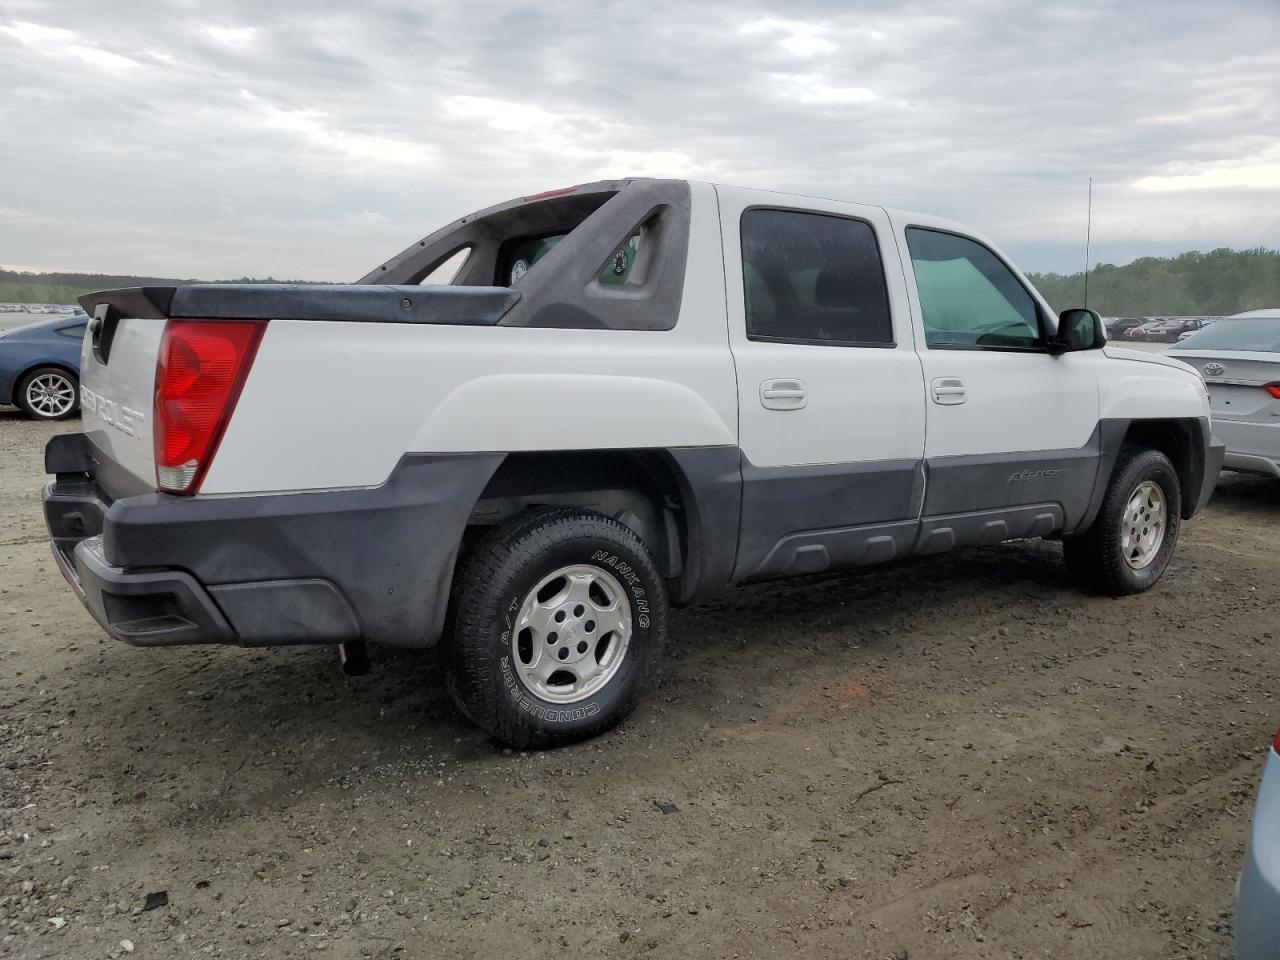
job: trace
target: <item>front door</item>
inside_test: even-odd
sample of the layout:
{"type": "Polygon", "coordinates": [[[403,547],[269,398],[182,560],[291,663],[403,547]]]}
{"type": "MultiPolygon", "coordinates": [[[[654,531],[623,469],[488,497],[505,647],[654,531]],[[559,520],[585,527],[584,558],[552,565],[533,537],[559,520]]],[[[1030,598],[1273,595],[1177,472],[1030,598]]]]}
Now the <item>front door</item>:
{"type": "Polygon", "coordinates": [[[1021,536],[1039,536],[1058,531],[1084,511],[1098,464],[1098,385],[1093,358],[1085,354],[1049,354],[1044,340],[1051,323],[1046,305],[989,245],[946,229],[915,223],[899,225],[902,248],[909,258],[913,315],[927,394],[927,436],[925,454],[928,477],[921,547],[926,552],[968,542],[991,542],[1021,536]],[[968,516],[941,522],[929,518],[968,516]]]}
{"type": "Polygon", "coordinates": [[[903,274],[887,216],[877,207],[807,199],[794,207],[781,195],[720,188],[731,343],[737,373],[744,486],[737,580],[749,580],[887,560],[909,551],[915,538],[923,487],[925,405],[920,366],[914,347],[903,274]]]}

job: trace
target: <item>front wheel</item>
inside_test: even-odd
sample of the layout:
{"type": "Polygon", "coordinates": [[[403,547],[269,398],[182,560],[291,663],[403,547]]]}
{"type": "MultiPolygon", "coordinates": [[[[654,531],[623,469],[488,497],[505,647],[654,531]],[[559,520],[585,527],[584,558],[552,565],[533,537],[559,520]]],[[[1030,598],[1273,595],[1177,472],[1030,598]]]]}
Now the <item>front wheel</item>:
{"type": "Polygon", "coordinates": [[[78,379],[66,370],[56,367],[42,367],[31,371],[21,378],[14,393],[14,402],[28,417],[38,420],[64,420],[73,416],[79,408],[79,388],[78,379]]]}
{"type": "Polygon", "coordinates": [[[1181,516],[1181,490],[1177,473],[1169,458],[1158,450],[1126,448],[1118,460],[1095,520],[1083,534],[1063,540],[1064,558],[1070,570],[1088,587],[1113,596],[1129,595],[1147,590],[1159,580],[1169,563],[1177,542],[1181,516]]]}
{"type": "Polygon", "coordinates": [[[536,510],[494,529],[477,541],[455,578],[452,618],[454,626],[445,658],[451,692],[464,715],[498,740],[515,747],[547,747],[583,740],[603,732],[628,714],[637,700],[666,632],[667,602],[664,585],[644,544],[632,530],[615,520],[590,511],[571,508],[536,510]]]}

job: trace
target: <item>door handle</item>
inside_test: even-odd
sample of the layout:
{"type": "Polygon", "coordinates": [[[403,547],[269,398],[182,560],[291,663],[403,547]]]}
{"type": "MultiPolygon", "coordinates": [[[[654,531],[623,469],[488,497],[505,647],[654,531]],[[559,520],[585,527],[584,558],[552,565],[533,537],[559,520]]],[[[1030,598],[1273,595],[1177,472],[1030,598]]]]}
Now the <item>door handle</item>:
{"type": "Polygon", "coordinates": [[[807,404],[807,389],[804,381],[796,379],[774,379],[763,381],[760,385],[759,392],[761,405],[767,409],[785,411],[803,409],[807,404]]]}
{"type": "Polygon", "coordinates": [[[954,377],[934,378],[931,383],[931,389],[934,402],[943,405],[956,405],[964,403],[967,398],[967,388],[962,378],[954,377]]]}

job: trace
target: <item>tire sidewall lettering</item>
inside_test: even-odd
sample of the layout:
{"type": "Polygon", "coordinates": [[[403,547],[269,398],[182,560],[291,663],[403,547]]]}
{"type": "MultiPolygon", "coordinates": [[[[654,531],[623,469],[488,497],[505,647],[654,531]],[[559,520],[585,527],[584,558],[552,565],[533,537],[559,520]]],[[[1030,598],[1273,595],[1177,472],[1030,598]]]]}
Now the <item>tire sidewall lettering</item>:
{"type": "Polygon", "coordinates": [[[650,608],[646,593],[640,582],[640,577],[631,566],[612,553],[606,550],[595,550],[592,555],[591,562],[602,564],[611,568],[616,576],[621,580],[632,593],[637,617],[637,626],[642,629],[647,629],[650,625],[650,608]]]}

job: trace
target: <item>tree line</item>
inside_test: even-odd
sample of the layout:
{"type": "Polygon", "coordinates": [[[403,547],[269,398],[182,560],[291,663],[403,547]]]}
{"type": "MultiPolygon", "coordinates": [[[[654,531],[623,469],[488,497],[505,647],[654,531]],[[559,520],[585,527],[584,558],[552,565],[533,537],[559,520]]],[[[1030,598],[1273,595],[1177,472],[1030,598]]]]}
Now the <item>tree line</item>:
{"type": "MultiPolygon", "coordinates": [[[[1125,265],[1099,264],[1089,271],[1087,305],[1105,316],[1228,315],[1249,310],[1280,306],[1280,251],[1260,247],[1242,250],[1216,249],[1207,253],[1195,251],[1169,258],[1143,257],[1125,265]]],[[[1057,310],[1084,305],[1084,273],[1065,275],[1054,273],[1028,275],[1039,291],[1057,310]]]]}
{"type": "MultiPolygon", "coordinates": [[[[1242,250],[1216,249],[1207,253],[1195,251],[1169,258],[1143,257],[1125,265],[1098,264],[1089,271],[1088,305],[1104,316],[1193,315],[1219,316],[1266,307],[1280,307],[1280,251],[1260,247],[1242,250]]],[[[72,303],[83,294],[116,287],[177,285],[200,280],[79,273],[33,273],[0,269],[0,302],[25,303],[72,303]]],[[[1055,273],[1029,274],[1029,278],[1056,309],[1085,305],[1084,273],[1066,275],[1055,273]]],[[[232,283],[279,282],[271,278],[239,278],[232,283]]]]}
{"type": "MultiPolygon", "coordinates": [[[[143,286],[171,286],[204,282],[193,279],[187,279],[61,272],[41,273],[0,269],[0,303],[31,304],[72,304],[84,294],[115,288],[143,286]]],[[[292,281],[278,281],[273,278],[253,278],[243,277],[222,282],[241,283],[271,283],[292,281]]]]}

